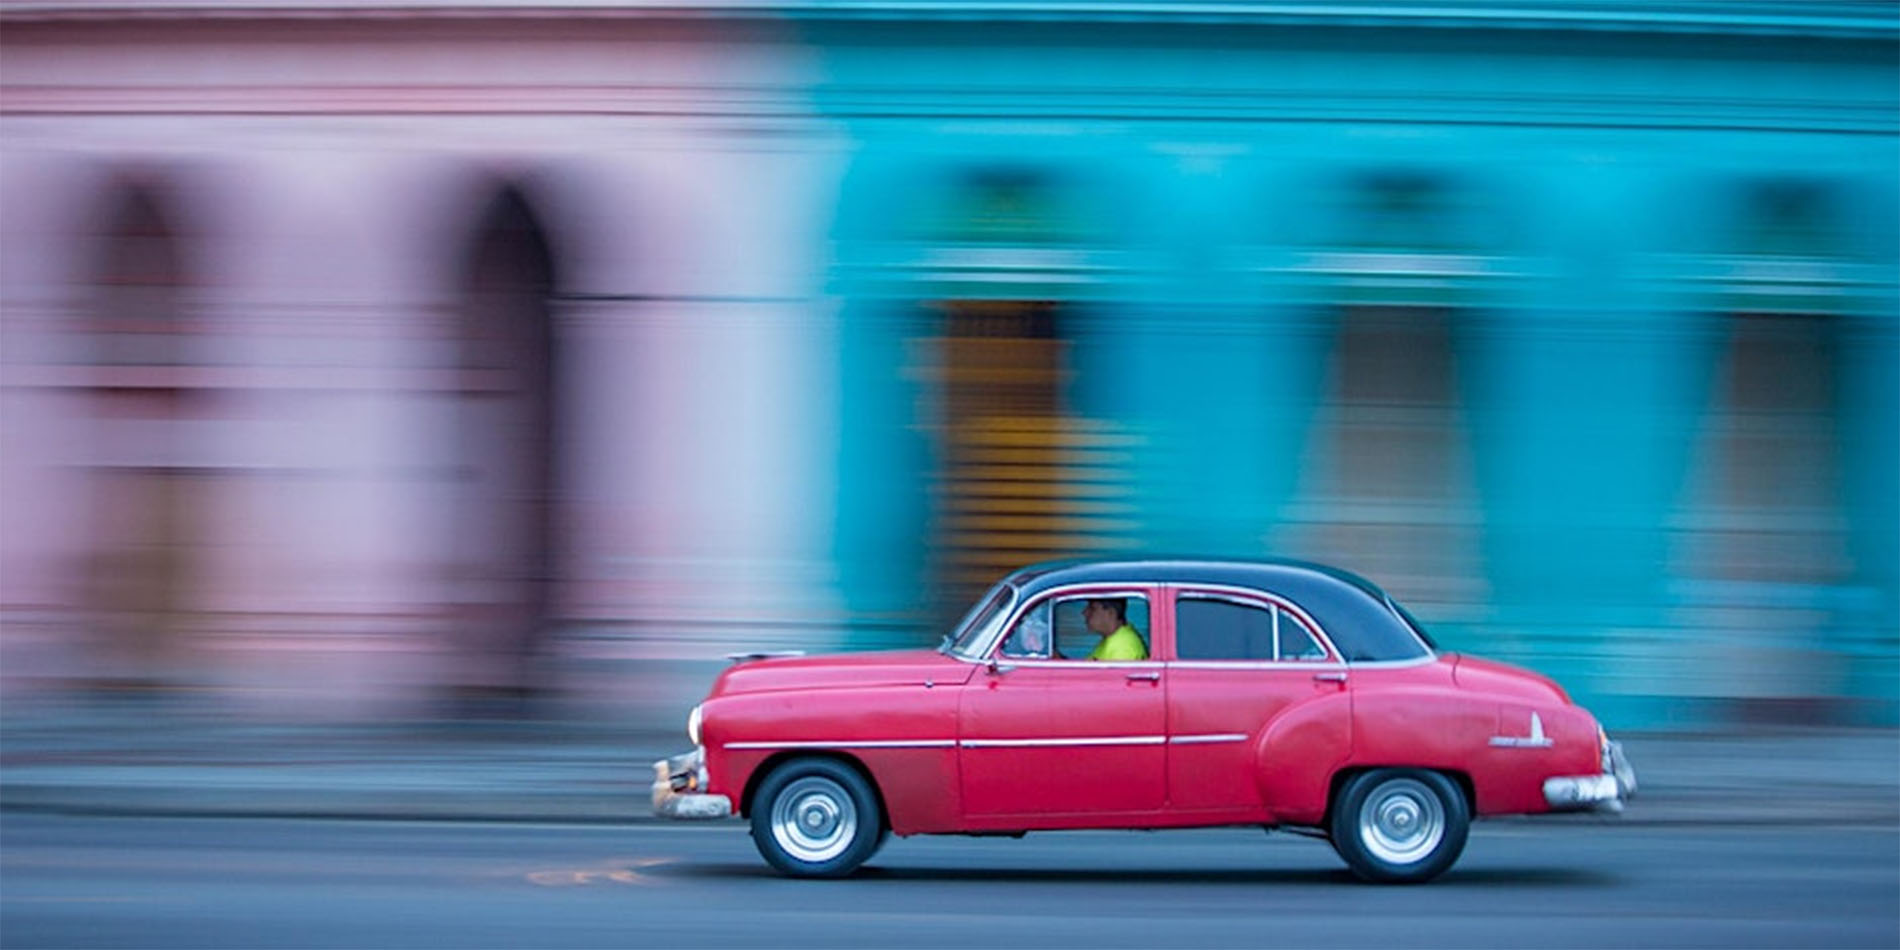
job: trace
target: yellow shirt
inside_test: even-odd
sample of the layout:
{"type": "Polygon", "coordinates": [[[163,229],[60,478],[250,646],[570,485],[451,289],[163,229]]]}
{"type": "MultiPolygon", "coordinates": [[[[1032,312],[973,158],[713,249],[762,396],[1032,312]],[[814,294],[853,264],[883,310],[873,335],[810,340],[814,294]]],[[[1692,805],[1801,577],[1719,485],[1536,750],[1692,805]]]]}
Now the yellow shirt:
{"type": "Polygon", "coordinates": [[[1145,660],[1149,656],[1144,641],[1131,625],[1124,624],[1112,633],[1105,637],[1087,657],[1091,660],[1145,660]]]}

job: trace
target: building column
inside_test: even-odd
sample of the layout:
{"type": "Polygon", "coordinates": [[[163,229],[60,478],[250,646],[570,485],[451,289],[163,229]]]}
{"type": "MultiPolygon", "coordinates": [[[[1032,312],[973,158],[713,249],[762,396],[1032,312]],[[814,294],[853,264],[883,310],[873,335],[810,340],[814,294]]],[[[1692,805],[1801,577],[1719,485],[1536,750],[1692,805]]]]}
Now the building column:
{"type": "Polygon", "coordinates": [[[1665,605],[1670,601],[1670,521],[1683,485],[1710,368],[1706,321],[1701,315],[1672,313],[1630,270],[1655,238],[1642,230],[1647,216],[1627,212],[1648,205],[1632,182],[1602,169],[1580,169],[1563,184],[1545,180],[1538,195],[1542,232],[1531,236],[1528,249],[1551,273],[1522,283],[1500,308],[1483,315],[1468,347],[1474,435],[1484,513],[1486,560],[1496,611],[1488,643],[1503,658],[1524,662],[1564,683],[1612,722],[1651,722],[1672,713],[1634,701],[1677,692],[1698,651],[1667,626],[1665,605]]]}

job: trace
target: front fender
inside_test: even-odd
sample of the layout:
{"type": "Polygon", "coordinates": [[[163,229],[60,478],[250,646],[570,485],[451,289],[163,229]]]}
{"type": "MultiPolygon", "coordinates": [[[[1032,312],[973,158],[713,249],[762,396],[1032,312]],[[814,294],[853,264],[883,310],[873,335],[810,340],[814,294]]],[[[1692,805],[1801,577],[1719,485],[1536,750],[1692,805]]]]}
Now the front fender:
{"type": "Polygon", "coordinates": [[[761,768],[796,755],[832,756],[862,767],[881,796],[891,828],[899,835],[953,828],[957,811],[956,713],[958,688],[955,684],[927,687],[919,684],[842,689],[753,693],[716,698],[703,705],[703,729],[711,791],[729,796],[737,812],[745,806],[744,795],[762,773],[761,768]]]}

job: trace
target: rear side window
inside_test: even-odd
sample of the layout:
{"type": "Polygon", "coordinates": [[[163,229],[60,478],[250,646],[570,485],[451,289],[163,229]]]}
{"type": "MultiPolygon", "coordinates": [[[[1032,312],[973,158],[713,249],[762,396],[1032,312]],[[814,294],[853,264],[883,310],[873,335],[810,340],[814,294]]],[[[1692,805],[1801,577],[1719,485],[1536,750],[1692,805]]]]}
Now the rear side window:
{"type": "Polygon", "coordinates": [[[1277,661],[1327,660],[1327,653],[1308,628],[1291,614],[1278,607],[1210,597],[1183,594],[1176,604],[1176,653],[1180,660],[1234,660],[1277,661]]]}
{"type": "Polygon", "coordinates": [[[1276,608],[1277,626],[1278,658],[1282,660],[1325,660],[1327,656],[1325,650],[1302,623],[1285,610],[1276,608]]]}
{"type": "MultiPolygon", "coordinates": [[[[1335,652],[1328,656],[1350,663],[1406,661],[1430,657],[1435,650],[1421,628],[1375,586],[1350,575],[1297,567],[1269,567],[1241,586],[1259,588],[1263,601],[1284,599],[1298,608],[1281,616],[1281,660],[1302,659],[1299,646],[1287,642],[1287,624],[1297,616],[1310,617],[1316,626],[1306,631],[1316,637],[1321,630],[1335,652]]],[[[1213,591],[1200,591],[1194,595],[1210,599],[1219,595],[1213,591]]],[[[1254,598],[1237,596],[1229,599],[1250,601],[1254,598]]]]}
{"type": "Polygon", "coordinates": [[[1183,597],[1176,602],[1176,651],[1179,658],[1185,660],[1274,660],[1275,609],[1221,600],[1183,597]]]}

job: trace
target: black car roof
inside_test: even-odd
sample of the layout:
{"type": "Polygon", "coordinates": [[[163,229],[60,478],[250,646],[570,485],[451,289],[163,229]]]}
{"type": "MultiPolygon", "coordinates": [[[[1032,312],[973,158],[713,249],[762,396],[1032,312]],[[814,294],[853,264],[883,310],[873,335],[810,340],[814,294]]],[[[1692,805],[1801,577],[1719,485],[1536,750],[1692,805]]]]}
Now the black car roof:
{"type": "Polygon", "coordinates": [[[1009,579],[1024,589],[1041,589],[1048,586],[1098,581],[1113,582],[1144,580],[1162,583],[1226,583],[1244,586],[1306,574],[1314,574],[1350,585],[1377,599],[1384,599],[1385,593],[1369,580],[1345,570],[1316,563],[1284,558],[1230,558],[1145,556],[1133,558],[1056,560],[1030,565],[1013,572],[1009,579]]]}
{"type": "Polygon", "coordinates": [[[1317,620],[1347,660],[1359,662],[1408,660],[1430,655],[1432,646],[1422,630],[1417,631],[1394,609],[1384,591],[1361,576],[1334,567],[1289,559],[1247,559],[1184,557],[1139,557],[1110,559],[1082,559],[1046,562],[1019,569],[1007,578],[1028,599],[1048,589],[1079,583],[1129,583],[1206,584],[1255,589],[1277,594],[1299,605],[1317,620]]]}

